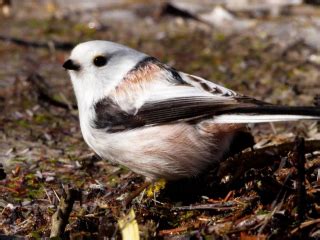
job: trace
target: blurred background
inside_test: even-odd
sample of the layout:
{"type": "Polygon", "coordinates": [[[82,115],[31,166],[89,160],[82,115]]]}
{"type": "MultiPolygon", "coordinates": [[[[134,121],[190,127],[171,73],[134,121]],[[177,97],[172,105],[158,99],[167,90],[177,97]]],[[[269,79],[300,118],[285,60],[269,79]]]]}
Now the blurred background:
{"type": "MultiPolygon", "coordinates": [[[[124,44],[153,56],[179,70],[208,79],[242,93],[271,103],[294,105],[313,105],[315,96],[320,93],[320,0],[191,0],[159,1],[145,0],[31,0],[27,1],[13,0],[0,0],[0,161],[6,170],[2,174],[3,182],[13,191],[1,189],[0,210],[5,208],[9,203],[20,201],[29,206],[27,201],[44,197],[46,193],[39,186],[44,183],[50,185],[71,182],[77,186],[84,187],[93,182],[92,174],[85,171],[74,171],[82,167],[79,159],[92,153],[81,139],[74,96],[69,78],[61,66],[73,47],[80,42],[96,39],[108,40],[124,44]],[[21,185],[17,183],[16,179],[21,179],[21,185]],[[25,181],[32,181],[32,187],[25,181]],[[6,179],[5,172],[11,176],[6,179]]],[[[253,130],[256,140],[260,146],[271,142],[276,143],[288,138],[292,139],[297,133],[306,137],[319,137],[317,126],[312,123],[285,124],[275,125],[266,124],[257,126],[253,130]]],[[[97,171],[105,187],[114,186],[108,174],[120,168],[101,162],[97,171]]],[[[2,233],[28,234],[31,230],[21,227],[18,232],[11,224],[5,224],[4,217],[2,233]]],[[[44,214],[41,225],[45,230],[50,218],[44,214]]]]}

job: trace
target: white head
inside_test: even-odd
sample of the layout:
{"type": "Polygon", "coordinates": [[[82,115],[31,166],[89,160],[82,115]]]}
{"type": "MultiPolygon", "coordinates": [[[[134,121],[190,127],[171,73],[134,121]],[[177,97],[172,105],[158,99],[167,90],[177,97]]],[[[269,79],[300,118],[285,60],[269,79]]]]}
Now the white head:
{"type": "Polygon", "coordinates": [[[82,43],[77,45],[72,51],[70,57],[63,65],[64,68],[68,70],[75,92],[80,111],[84,108],[90,107],[96,101],[107,96],[109,92],[117,86],[117,85],[123,78],[136,64],[147,56],[147,55],[122,45],[107,41],[100,41],[96,40],[82,43]]]}

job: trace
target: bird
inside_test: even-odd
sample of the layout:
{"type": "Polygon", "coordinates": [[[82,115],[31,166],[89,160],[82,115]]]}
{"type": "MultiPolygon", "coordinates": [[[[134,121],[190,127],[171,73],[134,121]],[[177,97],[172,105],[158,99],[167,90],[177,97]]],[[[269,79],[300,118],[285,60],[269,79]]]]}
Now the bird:
{"type": "Polygon", "coordinates": [[[64,62],[63,66],[70,76],[78,106],[81,132],[85,141],[92,150],[102,158],[124,166],[152,181],[163,179],[171,181],[195,177],[201,174],[213,164],[218,164],[229,149],[237,133],[246,130],[249,123],[255,123],[320,119],[320,108],[308,106],[283,106],[275,105],[244,95],[205,79],[179,71],[151,56],[123,45],[108,41],[96,40],[80,43],[74,47],[68,59],[64,62]]]}

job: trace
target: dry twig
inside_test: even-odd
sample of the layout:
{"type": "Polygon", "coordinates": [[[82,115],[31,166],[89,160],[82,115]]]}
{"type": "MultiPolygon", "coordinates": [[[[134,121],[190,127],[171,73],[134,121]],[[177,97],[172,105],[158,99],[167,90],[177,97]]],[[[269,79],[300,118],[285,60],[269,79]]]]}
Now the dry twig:
{"type": "Polygon", "coordinates": [[[75,109],[78,107],[75,105],[71,105],[67,103],[59,101],[53,97],[53,93],[50,90],[52,89],[42,76],[36,73],[32,74],[27,78],[27,81],[31,83],[37,92],[38,96],[39,99],[48,103],[51,105],[62,108],[66,109],[70,109],[71,108],[75,109]]]}
{"type": "Polygon", "coordinates": [[[50,238],[57,237],[62,237],[64,233],[65,228],[68,223],[69,216],[72,210],[74,202],[77,200],[81,200],[81,193],[79,190],[73,189],[69,189],[67,192],[65,197],[62,197],[58,207],[55,213],[53,214],[52,219],[52,225],[51,229],[50,238]]]}
{"type": "Polygon", "coordinates": [[[297,170],[297,182],[296,180],[297,186],[297,199],[298,215],[298,219],[301,223],[302,222],[305,216],[306,204],[306,199],[305,178],[305,152],[304,139],[302,138],[297,138],[295,142],[296,142],[296,145],[294,149],[295,162],[295,166],[297,170]]]}
{"type": "Polygon", "coordinates": [[[320,223],[320,219],[311,219],[313,220],[309,220],[304,222],[300,224],[300,226],[294,229],[290,232],[293,236],[294,235],[298,233],[298,231],[313,225],[318,224],[320,223]]]}
{"type": "Polygon", "coordinates": [[[27,47],[43,48],[65,50],[71,50],[74,46],[74,44],[73,43],[65,42],[59,42],[53,41],[43,42],[29,41],[18,38],[2,35],[0,35],[0,41],[9,42],[20,46],[27,47]]]}
{"type": "Polygon", "coordinates": [[[208,204],[203,204],[186,206],[176,207],[172,208],[172,210],[210,210],[224,211],[228,210],[232,210],[240,205],[238,203],[234,201],[229,201],[227,202],[223,202],[208,204]]]}

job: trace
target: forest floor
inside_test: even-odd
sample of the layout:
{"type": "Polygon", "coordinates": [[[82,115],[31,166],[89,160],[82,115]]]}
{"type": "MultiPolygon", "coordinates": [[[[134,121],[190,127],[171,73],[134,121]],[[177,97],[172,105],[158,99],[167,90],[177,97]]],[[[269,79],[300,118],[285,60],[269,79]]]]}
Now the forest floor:
{"type": "MultiPolygon", "coordinates": [[[[133,208],[138,226],[129,221],[128,225],[139,231],[140,239],[202,239],[211,237],[219,239],[320,239],[320,138],[319,125],[314,122],[302,122],[275,124],[250,125],[256,143],[255,147],[224,161],[218,172],[211,172],[206,176],[177,183],[159,183],[147,188],[143,194],[124,205],[125,200],[144,183],[144,178],[123,167],[98,158],[83,141],[80,130],[75,100],[69,78],[61,66],[75,44],[91,39],[103,39],[118,42],[145,52],[182,71],[206,78],[249,96],[277,104],[296,105],[313,105],[320,88],[320,8],[304,5],[291,7],[276,16],[266,13],[254,15],[250,11],[232,12],[231,18],[219,26],[219,21],[209,19],[203,9],[191,13],[176,6],[153,3],[143,4],[139,1],[119,1],[100,9],[74,9],[70,6],[59,7],[51,3],[34,6],[14,6],[12,16],[0,16],[0,164],[0,239],[5,236],[9,239],[49,237],[52,230],[52,217],[66,195],[76,192],[75,202],[62,238],[87,239],[119,238],[127,234],[119,224],[133,208]]],[[[210,10],[215,6],[207,5],[210,10]]]]}

